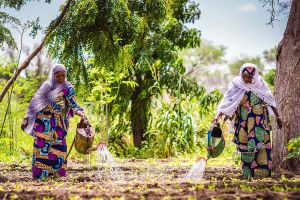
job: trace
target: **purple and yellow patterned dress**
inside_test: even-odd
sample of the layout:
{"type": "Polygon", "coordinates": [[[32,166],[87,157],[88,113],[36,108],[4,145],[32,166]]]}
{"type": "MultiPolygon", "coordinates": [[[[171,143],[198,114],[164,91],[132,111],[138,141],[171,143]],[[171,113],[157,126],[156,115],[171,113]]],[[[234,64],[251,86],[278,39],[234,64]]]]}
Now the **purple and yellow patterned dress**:
{"type": "Polygon", "coordinates": [[[46,178],[49,176],[61,177],[66,176],[67,168],[67,159],[66,161],[67,151],[66,138],[69,125],[69,117],[75,113],[82,110],[76,103],[75,92],[73,87],[69,86],[63,91],[64,95],[58,97],[46,107],[42,110],[38,112],[36,118],[33,130],[35,135],[34,144],[32,165],[32,169],[33,177],[39,179],[46,178]]]}
{"type": "Polygon", "coordinates": [[[272,159],[272,154],[270,138],[270,126],[269,115],[267,107],[263,101],[252,92],[250,91],[245,93],[244,97],[240,103],[236,113],[235,128],[235,134],[233,142],[237,144],[237,150],[241,152],[241,162],[243,174],[246,177],[271,177],[272,159]]]}

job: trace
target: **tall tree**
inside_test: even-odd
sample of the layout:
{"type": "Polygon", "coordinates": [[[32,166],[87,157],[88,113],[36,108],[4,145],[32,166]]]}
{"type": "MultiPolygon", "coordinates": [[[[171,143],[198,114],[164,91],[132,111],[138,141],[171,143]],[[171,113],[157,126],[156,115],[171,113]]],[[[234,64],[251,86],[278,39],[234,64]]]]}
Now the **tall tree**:
{"type": "Polygon", "coordinates": [[[68,66],[70,74],[78,80],[87,78],[90,69],[96,68],[100,70],[103,66],[108,70],[115,73],[115,77],[129,69],[129,73],[121,79],[124,81],[134,81],[138,84],[133,88],[121,88],[118,93],[118,101],[127,102],[131,104],[131,125],[133,133],[135,146],[140,148],[149,119],[149,108],[151,101],[152,91],[158,80],[162,86],[171,89],[178,83],[179,78],[184,72],[182,61],[178,56],[177,51],[182,48],[193,47],[199,44],[199,31],[187,28],[184,24],[188,22],[192,22],[200,16],[198,5],[187,0],[157,1],[152,0],[146,1],[133,0],[127,1],[99,0],[76,1],[71,8],[71,13],[64,21],[65,26],[57,29],[55,34],[49,44],[50,50],[54,56],[58,57],[68,66]],[[132,62],[132,66],[121,65],[122,61],[120,55],[126,48],[130,49],[130,58],[132,62]],[[85,64],[86,54],[93,58],[92,64],[88,65],[85,64]]]}
{"type": "Polygon", "coordinates": [[[283,128],[279,130],[275,125],[274,128],[273,141],[274,163],[274,168],[278,170],[279,168],[295,171],[300,171],[300,158],[289,159],[284,161],[283,160],[287,154],[287,150],[286,146],[288,141],[293,138],[300,136],[300,119],[299,115],[300,111],[300,103],[299,99],[300,95],[300,81],[299,77],[300,71],[300,0],[293,0],[291,6],[290,12],[286,29],[285,28],[284,36],[278,47],[275,84],[275,96],[278,108],[284,121],[283,128]]]}
{"type": "MultiPolygon", "coordinates": [[[[168,6],[166,4],[166,16],[161,18],[157,24],[153,24],[151,29],[147,29],[140,34],[138,44],[133,46],[135,54],[134,56],[135,60],[134,75],[138,84],[135,88],[131,96],[131,122],[134,139],[134,146],[140,147],[144,138],[144,133],[146,132],[149,119],[151,99],[153,94],[150,90],[158,81],[161,86],[169,89],[170,90],[178,90],[179,81],[184,72],[184,68],[177,52],[180,49],[188,47],[193,47],[199,44],[199,34],[197,30],[185,28],[184,23],[191,22],[199,18],[200,12],[198,9],[197,4],[194,4],[186,0],[181,0],[179,1],[170,1],[168,6]]],[[[140,8],[136,7],[137,11],[140,8]]]]}

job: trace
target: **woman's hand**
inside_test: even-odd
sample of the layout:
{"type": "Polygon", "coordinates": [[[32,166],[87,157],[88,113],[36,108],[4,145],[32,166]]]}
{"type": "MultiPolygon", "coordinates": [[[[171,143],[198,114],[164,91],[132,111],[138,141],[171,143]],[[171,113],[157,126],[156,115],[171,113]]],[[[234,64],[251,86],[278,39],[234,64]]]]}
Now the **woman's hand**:
{"type": "Polygon", "coordinates": [[[60,92],[59,95],[59,97],[63,97],[64,96],[64,92],[60,92]]]}
{"type": "Polygon", "coordinates": [[[215,117],[212,121],[213,126],[214,125],[217,124],[218,118],[219,117],[215,117]]]}
{"type": "Polygon", "coordinates": [[[276,117],[278,128],[281,129],[283,125],[283,123],[282,118],[277,116],[277,119],[276,117]]]}
{"type": "Polygon", "coordinates": [[[27,117],[25,118],[24,118],[21,126],[21,130],[22,128],[23,132],[28,125],[28,117],[27,117]]]}
{"type": "Polygon", "coordinates": [[[215,124],[216,124],[219,118],[221,113],[220,113],[214,117],[212,121],[213,126],[215,124]]]}
{"type": "Polygon", "coordinates": [[[87,117],[83,111],[77,111],[77,115],[79,115],[83,120],[87,120],[87,117]]]}
{"type": "Polygon", "coordinates": [[[217,124],[218,119],[224,115],[223,113],[220,113],[214,117],[213,122],[212,120],[213,125],[217,124]]]}

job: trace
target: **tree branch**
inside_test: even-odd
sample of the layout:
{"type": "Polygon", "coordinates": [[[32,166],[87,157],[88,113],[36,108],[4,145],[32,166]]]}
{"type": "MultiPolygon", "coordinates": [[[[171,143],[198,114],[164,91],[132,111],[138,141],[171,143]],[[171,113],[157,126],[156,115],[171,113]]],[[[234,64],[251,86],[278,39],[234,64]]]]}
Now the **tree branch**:
{"type": "Polygon", "coordinates": [[[277,0],[259,0],[263,5],[263,7],[269,6],[269,9],[267,10],[270,14],[270,19],[268,23],[266,24],[274,26],[273,25],[274,23],[274,21],[279,20],[275,17],[282,13],[284,13],[288,11],[291,5],[291,0],[283,0],[285,1],[277,0]]]}

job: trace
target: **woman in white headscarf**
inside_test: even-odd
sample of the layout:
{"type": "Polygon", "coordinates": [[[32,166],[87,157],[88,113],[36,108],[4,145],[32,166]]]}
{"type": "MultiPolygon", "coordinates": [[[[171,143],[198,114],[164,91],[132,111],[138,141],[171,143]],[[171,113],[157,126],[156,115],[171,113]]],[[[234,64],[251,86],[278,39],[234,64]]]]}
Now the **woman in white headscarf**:
{"type": "Polygon", "coordinates": [[[82,118],[86,118],[82,108],[76,103],[75,92],[72,86],[66,79],[66,70],[64,66],[60,64],[53,66],[50,79],[44,82],[32,99],[28,108],[21,128],[26,132],[34,137],[34,145],[32,165],[32,171],[33,177],[39,179],[46,178],[49,176],[61,177],[66,176],[67,168],[67,151],[66,138],[69,125],[69,118],[76,114],[82,118]]]}
{"type": "Polygon", "coordinates": [[[224,116],[224,120],[229,119],[234,123],[234,137],[233,141],[237,146],[237,150],[241,152],[242,172],[245,177],[271,177],[272,159],[272,154],[270,138],[270,125],[269,114],[275,115],[279,129],[282,127],[282,120],[277,111],[274,98],[267,86],[265,82],[259,74],[259,69],[255,64],[249,63],[245,63],[241,67],[239,76],[233,79],[231,87],[225,94],[217,109],[217,114],[213,122],[216,123],[217,119],[224,116]]]}

